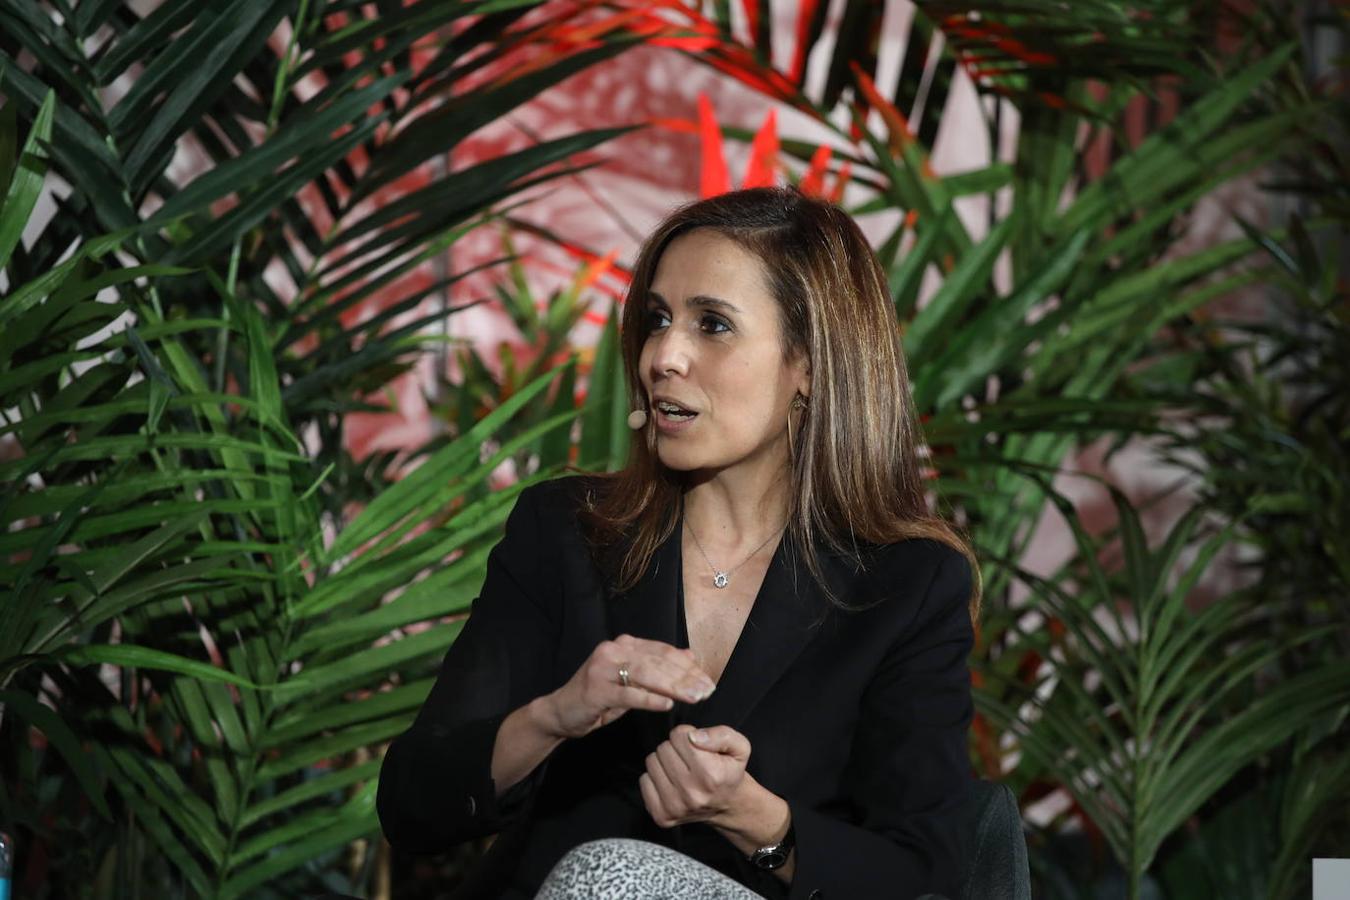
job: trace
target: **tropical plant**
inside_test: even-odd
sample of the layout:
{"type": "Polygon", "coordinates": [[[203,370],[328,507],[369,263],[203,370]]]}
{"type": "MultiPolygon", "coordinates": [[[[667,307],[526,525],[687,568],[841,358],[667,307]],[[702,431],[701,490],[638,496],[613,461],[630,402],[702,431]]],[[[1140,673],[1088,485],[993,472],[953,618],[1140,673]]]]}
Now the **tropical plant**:
{"type": "MultiPolygon", "coordinates": [[[[618,130],[573,135],[427,179],[421,166],[559,79],[639,41],[676,47],[831,129],[830,147],[725,127],[725,136],[755,141],[759,178],[782,150],[804,190],[846,194],[856,214],[889,223],[879,246],[902,322],[943,500],[966,525],[987,564],[985,744],[1012,743],[1022,754],[976,756],[1029,792],[1064,783],[1137,881],[1178,819],[1201,808],[1251,756],[1238,746],[1184,796],[1160,805],[1151,791],[1180,777],[1164,758],[1143,760],[1135,735],[1170,741],[1188,767],[1225,731],[1221,708],[1161,678],[1157,655],[1178,650],[1159,620],[1194,624],[1163,570],[1191,540],[1183,530],[1151,552],[1120,513],[1130,566],[1118,575],[1096,562],[1097,540],[1078,529],[1082,558],[1057,578],[1033,580],[1018,565],[1052,494],[1043,482],[1084,440],[1161,430],[1170,399],[1130,379],[1161,353],[1156,336],[1211,299],[1269,274],[1231,266],[1268,240],[1255,233],[1183,254],[1174,247],[1186,213],[1206,194],[1297,144],[1319,103],[1304,96],[1258,105],[1292,71],[1290,47],[1205,54],[1194,3],[1082,3],[1069,23],[1054,3],[920,4],[909,24],[895,89],[878,88],[883,4],[848,0],[834,42],[823,41],[828,3],[802,3],[784,66],[776,66],[769,0],[741,4],[748,34],[737,35],[729,4],[544,4],[530,0],[361,5],[338,0],[233,0],[220,4],[0,0],[0,188],[0,278],[0,436],[22,455],[3,462],[5,631],[0,814],[46,848],[70,847],[49,889],[71,895],[86,874],[101,893],[281,894],[370,883],[373,852],[337,859],[349,842],[375,833],[369,805],[380,742],[404,727],[455,627],[422,628],[464,610],[513,492],[490,493],[487,473],[509,458],[525,473],[572,458],[604,468],[621,459],[628,432],[611,322],[593,364],[579,448],[568,449],[574,369],[465,367],[477,402],[460,399],[447,436],[412,454],[351,458],[343,415],[382,408],[370,400],[434,340],[426,328],[454,309],[436,301],[466,272],[414,284],[409,273],[542,182],[618,130]],[[1017,146],[978,170],[937,176],[929,158],[963,74],[977,88],[994,149],[1010,116],[1019,118],[1017,146]],[[1177,115],[1142,141],[1123,138],[1122,115],[1160,85],[1175,94],[1177,115]],[[1051,640],[1002,603],[1015,583],[1033,586],[1032,607],[1085,632],[1051,640]],[[1119,679],[1146,677],[1174,691],[1089,710],[1119,679]],[[1049,691],[1034,721],[1007,715],[1025,685],[1007,674],[1030,670],[1049,691]],[[64,182],[49,221],[30,217],[46,170],[64,182]],[[1069,756],[1048,741],[1072,711],[1082,747],[1069,756]],[[943,284],[921,303],[920,288],[931,271],[943,284]],[[806,86],[819,61],[826,76],[819,92],[806,86]],[[961,207],[983,200],[983,223],[961,207]],[[1121,622],[1098,634],[1095,614],[1121,622]],[[22,154],[5,139],[28,132],[22,154]]],[[[1291,656],[1246,641],[1254,607],[1239,596],[1200,616],[1238,640],[1229,657],[1189,658],[1185,672],[1223,679],[1234,708],[1287,694],[1286,679],[1334,678],[1337,668],[1281,673],[1291,656]]],[[[1335,767],[1303,767],[1287,781],[1288,831],[1308,830],[1321,813],[1297,799],[1345,779],[1335,767]]],[[[498,299],[551,347],[576,309],[574,296],[555,297],[557,321],[530,319],[528,293],[515,283],[498,299]]],[[[1330,637],[1303,627],[1284,642],[1299,654],[1330,637]]],[[[708,107],[693,129],[715,140],[708,107]]],[[[706,167],[709,190],[728,180],[706,167]]]]}
{"type": "Polygon", "coordinates": [[[560,376],[537,378],[450,441],[427,448],[400,477],[352,458],[343,442],[343,414],[377,407],[368,400],[433,340],[426,327],[454,309],[426,307],[455,277],[410,290],[405,276],[527,188],[569,170],[565,160],[618,132],[586,132],[478,162],[426,183],[418,166],[565,75],[620,50],[626,41],[574,43],[558,10],[529,17],[540,4],[490,2],[374,9],[340,2],[35,4],[0,2],[0,286],[0,406],[3,635],[0,639],[0,820],[18,828],[20,872],[50,894],[253,896],[369,881],[371,852],[349,873],[334,860],[353,840],[378,834],[372,803],[379,744],[407,725],[456,626],[424,627],[464,613],[516,490],[489,491],[487,476],[504,459],[566,433],[578,415],[570,390],[558,391],[548,417],[504,436],[500,430],[560,376]],[[55,216],[34,216],[45,179],[59,179],[55,216]],[[201,174],[180,175],[178,153],[205,160],[201,174]]]}
{"type": "Polygon", "coordinates": [[[1208,511],[1197,506],[1180,519],[1156,548],[1149,548],[1137,513],[1120,492],[1112,490],[1117,518],[1114,541],[1095,540],[1082,525],[1071,503],[1041,483],[1075,535],[1080,550],[1071,563],[1049,577],[1035,576],[1014,560],[998,560],[1034,591],[1034,613],[1016,619],[1002,652],[982,668],[986,689],[977,696],[982,711],[1017,738],[1016,749],[1024,758],[1012,777],[1022,782],[1047,774],[1070,790],[1126,869],[1129,897],[1135,898],[1163,843],[1243,769],[1284,746],[1296,735],[1319,732],[1350,704],[1350,664],[1338,657],[1265,685],[1273,668],[1292,650],[1327,636],[1330,625],[1271,640],[1271,624],[1281,612],[1261,602],[1261,594],[1235,592],[1193,612],[1187,599],[1216,554],[1232,540],[1233,525],[1195,541],[1208,511]],[[1109,542],[1119,564],[1104,565],[1109,542]],[[1028,673],[1027,648],[1035,662],[1028,673]]]}
{"type": "MultiPolygon", "coordinates": [[[[72,190],[58,200],[58,211],[9,264],[16,283],[42,275],[76,241],[136,226],[123,251],[140,261],[189,267],[195,271],[149,291],[147,314],[168,318],[220,315],[222,293],[237,295],[266,312],[289,413],[298,432],[315,434],[318,469],[334,466],[317,493],[338,519],[342,502],[366,497],[386,480],[344,454],[344,412],[380,410],[368,399],[410,366],[417,350],[435,339],[427,327],[453,310],[442,299],[467,271],[418,281],[419,266],[448,249],[493,206],[574,168],[566,161],[623,131],[618,129],[579,133],[467,164],[432,179],[421,164],[448,155],[469,136],[567,75],[613,55],[634,41],[625,35],[574,38],[565,9],[531,17],[541,2],[417,4],[392,12],[337,2],[235,0],[225,4],[160,3],[142,14],[137,3],[84,3],[65,16],[57,5],[8,0],[0,4],[0,67],[6,71],[3,89],[19,122],[31,121],[48,90],[56,95],[50,165],[72,190]]],[[[188,348],[205,363],[214,390],[240,383],[243,351],[221,332],[188,348]]]]}
{"type": "Polygon", "coordinates": [[[458,434],[472,427],[478,419],[548,372],[558,371],[556,385],[525,408],[515,422],[502,431],[504,439],[542,419],[573,407],[579,378],[587,385],[588,408],[595,412],[605,405],[607,412],[589,414],[582,429],[584,443],[573,442],[567,431],[557,431],[532,445],[522,447],[515,457],[515,469],[521,472],[570,465],[585,469],[616,467],[624,461],[626,449],[626,393],[618,360],[617,327],[618,291],[601,281],[608,275],[625,285],[629,274],[614,263],[614,254],[591,258],[572,274],[567,286],[554,289],[546,299],[536,296],[510,230],[502,231],[506,281],[495,286],[496,297],[511,319],[516,334],[495,345],[495,359],[486,359],[471,340],[457,348],[458,378],[441,382],[437,395],[444,399],[432,406],[433,413],[447,423],[447,433],[458,434]],[[598,347],[576,348],[572,335],[583,318],[604,328],[598,347]],[[615,303],[604,313],[591,308],[596,287],[608,290],[600,296],[615,303]],[[559,366],[574,355],[580,356],[578,366],[559,366]]]}
{"type": "MultiPolygon", "coordinates": [[[[167,878],[203,896],[252,896],[272,880],[378,830],[372,803],[378,759],[359,752],[404,730],[430,685],[428,666],[453,639],[458,627],[407,628],[463,612],[476,592],[485,558],[520,486],[471,498],[498,464],[527,443],[572,424],[572,408],[537,424],[484,459],[479,449],[554,380],[551,372],[536,380],[371,502],[328,547],[308,461],[286,418],[260,314],[240,304],[233,322],[250,349],[249,392],[223,396],[209,391],[178,340],[182,329],[134,325],[70,353],[95,362],[55,398],[71,397],[82,385],[125,385],[104,399],[50,404],[4,429],[19,436],[29,455],[2,464],[11,486],[81,470],[86,483],[46,484],[42,490],[6,491],[7,558],[18,561],[3,568],[7,625],[1,650],[7,771],[50,773],[57,753],[101,815],[138,834],[94,841],[120,857],[105,892],[121,896],[148,890],[147,875],[167,861],[167,878]],[[119,666],[119,682],[111,688],[84,666],[119,666]],[[28,739],[28,725],[44,733],[51,751],[36,749],[28,739]]],[[[104,323],[76,312],[115,274],[125,280],[170,275],[143,267],[97,271],[87,265],[117,245],[108,240],[37,285],[24,285],[7,300],[37,299],[7,325],[72,345],[104,323]]],[[[6,787],[4,818],[38,837],[47,831],[38,777],[6,787]]],[[[0,399],[8,409],[21,405],[41,373],[31,364],[13,369],[0,399]]],[[[118,301],[99,311],[112,319],[130,310],[118,301]]],[[[222,319],[197,328],[230,327],[222,319]]],[[[58,893],[74,886],[56,878],[58,893]]]]}
{"type": "MultiPolygon", "coordinates": [[[[1260,315],[1199,315],[1180,323],[1160,345],[1156,363],[1131,375],[1131,390],[1192,414],[1174,417],[1164,435],[1163,451],[1170,464],[1192,473],[1200,504],[1237,523],[1233,538],[1240,547],[1245,592],[1268,611],[1268,639],[1276,643],[1313,633],[1273,661],[1265,680],[1311,671],[1350,655],[1350,550],[1344,522],[1350,465],[1343,448],[1350,442],[1350,410],[1344,390],[1350,383],[1350,303],[1343,266],[1350,167],[1345,157],[1347,97],[1333,95],[1311,131],[1311,150],[1278,166],[1276,188],[1291,195],[1302,211],[1291,214],[1282,239],[1242,223],[1264,251],[1253,263],[1263,268],[1260,315]]],[[[1350,706],[1343,706],[1247,771],[1214,805],[1162,871],[1171,894],[1287,898],[1306,895],[1311,888],[1306,860],[1316,856],[1340,857],[1350,853],[1350,820],[1340,799],[1350,788],[1350,771],[1343,751],[1350,726],[1350,706]],[[1240,869],[1216,861],[1243,859],[1240,869]]]]}
{"type": "MultiPolygon", "coordinates": [[[[178,338],[186,329],[138,324],[61,355],[94,362],[62,390],[44,389],[42,409],[5,428],[22,439],[27,456],[5,462],[7,523],[6,618],[3,652],[6,772],[47,773],[57,761],[29,742],[27,725],[39,729],[97,807],[122,832],[116,842],[92,837],[118,859],[105,892],[122,897],[150,891],[154,873],[200,896],[251,896],[269,882],[378,829],[372,806],[378,758],[349,756],[404,729],[429,688],[429,666],[458,632],[453,624],[419,631],[406,626],[463,612],[478,587],[485,555],[517,491],[472,495],[515,444],[483,459],[479,447],[552,380],[540,378],[371,502],[330,544],[304,448],[286,421],[278,378],[260,314],[239,303],[232,319],[192,324],[202,330],[226,327],[249,349],[248,391],[227,396],[211,392],[178,338]],[[95,664],[118,666],[118,682],[104,685],[95,664]],[[42,488],[22,490],[36,475],[42,488]]],[[[39,298],[9,324],[71,346],[103,324],[78,312],[110,277],[146,278],[148,268],[93,270],[76,262],[64,275],[6,298],[39,298]]],[[[6,787],[4,817],[35,837],[47,831],[38,777],[6,787]]],[[[31,363],[11,369],[2,403],[14,409],[45,375],[31,363]]],[[[528,441],[572,422],[570,409],[522,435],[528,441]]],[[[130,311],[120,300],[98,311],[112,318],[130,311]]],[[[75,887],[57,876],[56,892],[75,887]]]]}

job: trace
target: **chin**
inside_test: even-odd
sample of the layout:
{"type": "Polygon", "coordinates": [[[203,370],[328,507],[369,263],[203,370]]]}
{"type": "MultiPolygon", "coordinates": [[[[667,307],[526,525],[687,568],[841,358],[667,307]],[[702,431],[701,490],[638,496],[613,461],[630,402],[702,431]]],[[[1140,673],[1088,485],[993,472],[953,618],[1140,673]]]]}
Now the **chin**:
{"type": "Polygon", "coordinates": [[[657,456],[662,465],[673,471],[688,472],[702,467],[702,461],[696,458],[694,454],[676,451],[663,451],[658,448],[657,456]]]}

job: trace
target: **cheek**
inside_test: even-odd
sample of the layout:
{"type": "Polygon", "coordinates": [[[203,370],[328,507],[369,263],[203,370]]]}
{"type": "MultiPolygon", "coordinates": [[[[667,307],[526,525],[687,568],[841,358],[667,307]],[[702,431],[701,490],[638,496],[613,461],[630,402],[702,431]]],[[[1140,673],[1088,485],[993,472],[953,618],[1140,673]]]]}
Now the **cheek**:
{"type": "Polygon", "coordinates": [[[732,415],[738,423],[752,430],[757,430],[775,417],[780,398],[781,371],[774,361],[738,361],[728,364],[722,371],[720,397],[723,410],[733,410],[732,415]]]}

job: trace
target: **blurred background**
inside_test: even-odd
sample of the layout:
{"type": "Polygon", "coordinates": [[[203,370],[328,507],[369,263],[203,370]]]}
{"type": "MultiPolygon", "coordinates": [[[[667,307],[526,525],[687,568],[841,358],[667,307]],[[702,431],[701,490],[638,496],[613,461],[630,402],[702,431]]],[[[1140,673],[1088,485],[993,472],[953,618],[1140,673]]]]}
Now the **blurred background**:
{"type": "Polygon", "coordinates": [[[1010,785],[1021,802],[1038,898],[1306,897],[1312,856],[1350,857],[1350,313],[1346,277],[1350,201],[1345,2],[1034,0],[965,3],[894,0],[397,0],[0,0],[0,828],[13,839],[15,897],[296,897],[332,890],[373,898],[442,896],[480,846],[429,860],[396,859],[381,840],[372,802],[382,747],[409,724],[482,579],[485,559],[520,488],[567,468],[614,469],[626,459],[628,407],[616,351],[615,317],[641,237],[678,203],[740,187],[787,182],[841,204],[861,222],[887,272],[924,422],[934,504],[967,531],[983,564],[986,604],[973,665],[978,713],[969,750],[977,774],[1010,785]]]}

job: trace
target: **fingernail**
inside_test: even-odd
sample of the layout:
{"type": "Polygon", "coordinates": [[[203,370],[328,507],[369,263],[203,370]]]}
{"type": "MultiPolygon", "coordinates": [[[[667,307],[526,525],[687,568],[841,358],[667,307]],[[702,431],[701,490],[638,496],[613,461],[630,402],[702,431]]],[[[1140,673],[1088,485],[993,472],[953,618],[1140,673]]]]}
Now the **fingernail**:
{"type": "Polygon", "coordinates": [[[674,704],[673,700],[669,698],[663,698],[663,702],[662,705],[663,709],[668,710],[672,709],[674,704]]]}
{"type": "Polygon", "coordinates": [[[692,689],[685,692],[686,699],[691,702],[700,702],[705,698],[706,694],[696,689],[692,689]]]}
{"type": "Polygon", "coordinates": [[[691,742],[698,744],[704,744],[708,739],[708,735],[706,731],[700,729],[692,732],[689,735],[691,742]]]}

